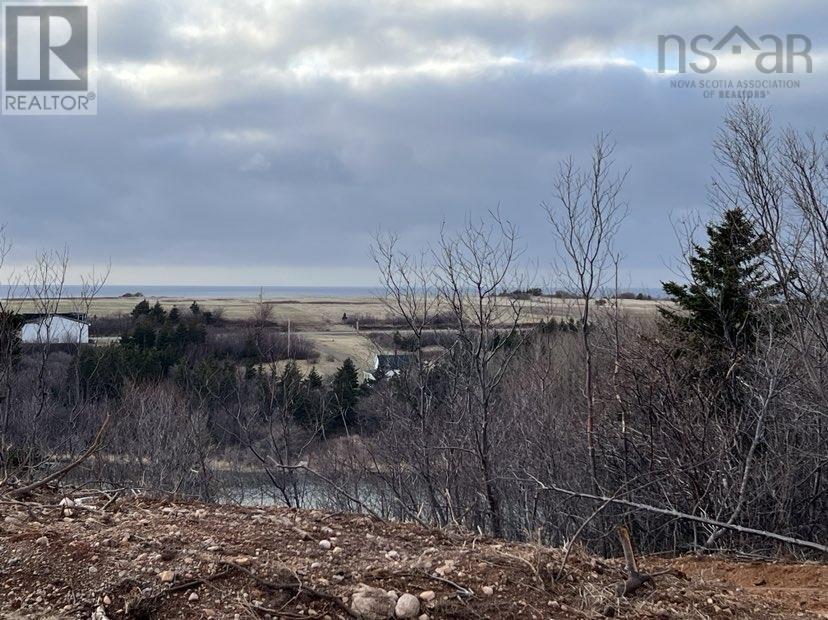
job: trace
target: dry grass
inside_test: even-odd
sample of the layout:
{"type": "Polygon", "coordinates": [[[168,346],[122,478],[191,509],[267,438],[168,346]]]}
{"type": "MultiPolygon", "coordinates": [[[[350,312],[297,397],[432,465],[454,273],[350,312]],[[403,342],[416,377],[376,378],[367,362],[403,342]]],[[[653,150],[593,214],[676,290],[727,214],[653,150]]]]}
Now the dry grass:
{"type": "MultiPolygon", "coordinates": [[[[383,318],[389,315],[389,310],[380,299],[369,297],[307,297],[303,298],[268,298],[263,301],[273,307],[273,319],[282,323],[291,322],[297,330],[317,330],[343,326],[342,319],[343,313],[352,316],[366,315],[383,318]]],[[[530,301],[522,302],[524,322],[533,322],[553,316],[558,319],[578,316],[578,300],[566,300],[547,298],[535,298],[530,301]]],[[[233,320],[243,320],[251,317],[258,303],[256,298],[206,298],[196,300],[204,310],[223,309],[225,318],[233,320]]],[[[92,303],[91,314],[99,316],[115,316],[129,313],[142,298],[120,298],[98,298],[92,303]]],[[[622,300],[620,305],[624,313],[645,316],[653,313],[659,302],[650,301],[622,300]]],[[[177,305],[182,310],[186,310],[192,302],[193,298],[158,298],[165,310],[177,305]]],[[[62,311],[73,311],[77,305],[74,300],[68,299],[61,306],[62,311]]],[[[20,309],[25,312],[35,310],[31,302],[23,302],[20,309]]],[[[597,308],[596,311],[607,311],[607,308],[597,308]]],[[[147,298],[153,304],[157,298],[147,298]]],[[[503,299],[504,308],[509,300],[503,299]]]]}
{"type": "MultiPolygon", "coordinates": [[[[291,329],[311,342],[321,354],[316,366],[323,375],[332,372],[349,356],[361,370],[369,368],[378,349],[367,337],[342,321],[343,314],[350,316],[369,316],[383,319],[391,314],[382,300],[370,297],[304,297],[300,298],[268,298],[263,301],[272,306],[272,320],[284,325],[290,322],[291,329]]],[[[559,320],[578,316],[578,301],[535,297],[532,301],[522,302],[522,323],[533,323],[553,317],[559,320]]],[[[257,298],[206,298],[196,300],[203,310],[222,310],[224,318],[230,320],[245,320],[252,317],[259,302],[257,298]]],[[[108,317],[128,314],[142,298],[96,298],[91,307],[91,316],[108,317]]],[[[658,303],[650,301],[622,300],[621,307],[623,312],[636,316],[651,315],[658,303]]],[[[157,298],[166,310],[176,306],[185,313],[194,299],[189,298],[157,298]]],[[[77,302],[68,298],[61,306],[62,311],[77,310],[77,302]]],[[[21,302],[21,311],[30,312],[36,310],[32,302],[21,302]]],[[[609,312],[608,307],[596,307],[596,312],[609,312]]],[[[310,364],[302,363],[300,367],[308,371],[310,364]]],[[[502,303],[507,308],[510,301],[503,298],[502,303]]],[[[150,303],[155,303],[156,298],[147,298],[150,303]]]]}

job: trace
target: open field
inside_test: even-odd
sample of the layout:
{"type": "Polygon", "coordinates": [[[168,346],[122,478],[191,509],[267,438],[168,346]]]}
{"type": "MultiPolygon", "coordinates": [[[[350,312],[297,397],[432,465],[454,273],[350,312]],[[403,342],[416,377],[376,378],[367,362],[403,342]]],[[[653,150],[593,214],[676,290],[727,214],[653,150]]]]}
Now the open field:
{"type": "MultiPolygon", "coordinates": [[[[273,306],[273,320],[283,323],[290,321],[297,330],[318,330],[333,325],[342,325],[341,319],[344,313],[351,314],[369,314],[383,316],[387,311],[379,300],[368,297],[342,298],[332,297],[299,299],[277,298],[264,299],[264,303],[273,306]]],[[[225,319],[234,320],[244,320],[250,318],[259,302],[254,298],[206,298],[195,300],[203,310],[223,309],[225,319]]],[[[143,298],[104,297],[95,299],[92,303],[89,314],[93,316],[115,316],[129,313],[143,298]]],[[[185,312],[194,300],[190,298],[145,298],[153,305],[157,299],[167,311],[174,306],[185,312]]],[[[77,300],[68,299],[61,303],[61,311],[75,311],[78,307],[77,300]]],[[[31,312],[35,310],[34,304],[23,300],[20,305],[23,312],[31,312]]]]}
{"type": "MultiPolygon", "coordinates": [[[[354,297],[267,298],[262,302],[272,307],[271,319],[284,327],[289,323],[292,331],[309,340],[320,353],[316,368],[323,374],[330,374],[349,356],[361,370],[371,367],[375,353],[380,352],[367,336],[365,330],[358,332],[355,327],[343,321],[343,314],[352,317],[369,317],[382,320],[392,315],[382,299],[367,297],[354,297]]],[[[578,316],[578,301],[544,297],[537,297],[521,302],[521,322],[528,324],[554,317],[558,320],[578,316]]],[[[205,298],[196,300],[203,310],[222,311],[224,319],[234,321],[245,321],[253,316],[260,301],[254,298],[205,298]]],[[[128,314],[143,297],[104,297],[93,300],[89,316],[108,317],[128,314]]],[[[631,300],[621,300],[622,312],[637,316],[651,315],[660,302],[631,300]]],[[[185,312],[194,300],[189,297],[146,298],[153,305],[157,299],[167,311],[174,306],[185,312]]],[[[76,300],[68,299],[61,304],[60,311],[77,311],[79,306],[76,300]]],[[[20,301],[21,312],[32,312],[37,309],[31,301],[20,301]]],[[[595,313],[606,312],[608,307],[595,306],[595,313]]],[[[507,311],[510,301],[504,297],[501,302],[507,311]]],[[[299,366],[306,371],[311,365],[303,362],[299,366]]]]}
{"type": "MultiPolygon", "coordinates": [[[[369,316],[383,318],[391,313],[382,300],[374,297],[309,297],[305,298],[269,298],[262,300],[273,308],[273,319],[281,323],[291,322],[296,330],[317,330],[334,327],[341,327],[343,314],[350,316],[369,316]]],[[[521,302],[523,321],[533,322],[553,316],[559,319],[577,316],[578,301],[544,297],[536,297],[530,300],[521,302]]],[[[243,320],[251,317],[259,301],[254,298],[205,298],[196,300],[204,310],[223,309],[225,319],[243,320]]],[[[96,299],[91,303],[90,316],[115,316],[129,313],[142,298],[105,297],[96,299]]],[[[622,300],[620,304],[623,312],[643,316],[653,312],[658,304],[668,304],[668,302],[622,300]]],[[[194,300],[190,298],[171,298],[146,298],[151,304],[158,300],[165,309],[176,306],[185,311],[194,300]]],[[[61,305],[61,311],[72,311],[78,308],[77,300],[67,299],[61,305]]],[[[28,301],[21,301],[20,308],[24,313],[36,310],[34,304],[28,301]]],[[[506,308],[510,301],[503,297],[502,303],[506,308]]]]}

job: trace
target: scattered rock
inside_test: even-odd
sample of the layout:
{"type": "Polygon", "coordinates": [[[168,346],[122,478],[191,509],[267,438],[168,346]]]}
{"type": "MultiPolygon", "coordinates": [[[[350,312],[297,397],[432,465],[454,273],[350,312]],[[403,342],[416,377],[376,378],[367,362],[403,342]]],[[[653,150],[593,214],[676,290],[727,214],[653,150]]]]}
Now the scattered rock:
{"type": "Polygon", "coordinates": [[[394,617],[395,609],[395,603],[385,590],[361,584],[360,586],[354,593],[351,600],[351,611],[363,620],[386,620],[394,617]]]}
{"type": "Polygon", "coordinates": [[[454,571],[456,567],[454,560],[447,560],[439,567],[435,571],[439,576],[444,577],[448,575],[454,571]]]}
{"type": "Polygon", "coordinates": [[[92,620],[110,620],[106,614],[104,607],[98,606],[95,611],[91,616],[92,620]]]}
{"type": "MultiPolygon", "coordinates": [[[[520,545],[483,539],[462,531],[443,534],[411,524],[374,521],[351,514],[269,508],[260,509],[183,503],[170,513],[164,500],[125,497],[111,513],[100,513],[106,499],[90,497],[88,504],[57,507],[51,498],[26,508],[8,507],[0,517],[0,618],[70,618],[104,620],[138,615],[134,600],[150,599],[176,585],[227,570],[223,562],[250,563],[254,574],[274,584],[294,578],[338,599],[362,618],[426,620],[430,617],[553,618],[583,614],[591,618],[645,617],[662,620],[689,617],[700,609],[712,617],[810,617],[825,595],[805,586],[800,598],[775,597],[776,590],[758,587],[768,582],[779,588],[821,583],[824,566],[757,564],[757,568],[723,558],[650,558],[648,568],[686,570],[686,579],[660,578],[656,594],[618,602],[610,597],[583,597],[583,592],[610,591],[622,567],[621,560],[597,561],[584,552],[573,558],[566,580],[555,585],[554,599],[532,587],[533,578],[515,563],[491,561],[500,551],[526,557],[527,550],[520,545]],[[450,586],[420,592],[420,588],[439,587],[431,575],[442,575],[477,592],[460,607],[450,586]],[[63,521],[58,510],[75,510],[76,521],[63,521]],[[309,543],[298,529],[310,533],[309,543]],[[116,584],[132,584],[126,591],[116,584]]],[[[229,579],[216,579],[207,587],[189,589],[164,598],[159,614],[168,617],[234,618],[244,604],[270,608],[276,601],[252,580],[235,571],[229,579]]],[[[283,609],[285,616],[334,620],[341,615],[329,599],[292,598],[283,609]]],[[[560,565],[561,551],[544,548],[543,565],[554,570],[560,565]]]]}
{"type": "Polygon", "coordinates": [[[408,593],[404,593],[397,600],[395,608],[395,614],[397,618],[413,618],[419,615],[420,607],[420,603],[418,598],[408,593]]]}

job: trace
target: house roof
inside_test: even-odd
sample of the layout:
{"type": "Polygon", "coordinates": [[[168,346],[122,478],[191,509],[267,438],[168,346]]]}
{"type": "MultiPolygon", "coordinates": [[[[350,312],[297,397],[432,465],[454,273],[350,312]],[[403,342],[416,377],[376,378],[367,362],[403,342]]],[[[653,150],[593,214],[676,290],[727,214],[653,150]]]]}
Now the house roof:
{"type": "Polygon", "coordinates": [[[381,367],[386,370],[399,370],[412,364],[414,360],[413,355],[405,353],[399,353],[395,354],[377,354],[377,368],[381,367]]]}
{"type": "Polygon", "coordinates": [[[59,317],[78,322],[89,323],[86,313],[69,313],[20,313],[19,315],[23,324],[27,324],[40,322],[51,317],[59,317]]]}

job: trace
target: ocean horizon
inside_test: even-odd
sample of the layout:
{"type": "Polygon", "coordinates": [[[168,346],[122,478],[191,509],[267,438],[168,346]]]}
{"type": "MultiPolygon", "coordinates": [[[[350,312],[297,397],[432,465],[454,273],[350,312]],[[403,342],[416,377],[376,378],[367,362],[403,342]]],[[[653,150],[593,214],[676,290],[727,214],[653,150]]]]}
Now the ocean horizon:
{"type": "MultiPolygon", "coordinates": [[[[266,299],[280,299],[326,297],[338,298],[357,297],[374,297],[383,295],[382,287],[354,286],[253,286],[231,285],[128,285],[104,285],[95,297],[100,298],[113,298],[129,296],[140,296],[152,299],[172,298],[177,299],[246,299],[257,298],[260,294],[266,299]]],[[[0,285],[0,297],[23,299],[32,297],[24,286],[0,285]]],[[[642,293],[656,298],[663,297],[663,289],[651,287],[628,287],[624,292],[642,293]]],[[[81,296],[82,285],[70,284],[63,287],[63,298],[71,298],[81,296]]]]}
{"type": "MultiPolygon", "coordinates": [[[[381,291],[378,287],[339,286],[269,286],[211,285],[128,285],[104,285],[95,297],[100,298],[108,298],[139,295],[148,298],[232,299],[243,298],[255,298],[261,295],[268,299],[298,297],[352,297],[375,296],[381,291]]],[[[26,286],[11,287],[3,284],[0,288],[0,293],[3,297],[22,298],[32,297],[27,293],[26,286]]],[[[81,296],[82,285],[72,284],[63,286],[63,297],[69,298],[81,296]]]]}

